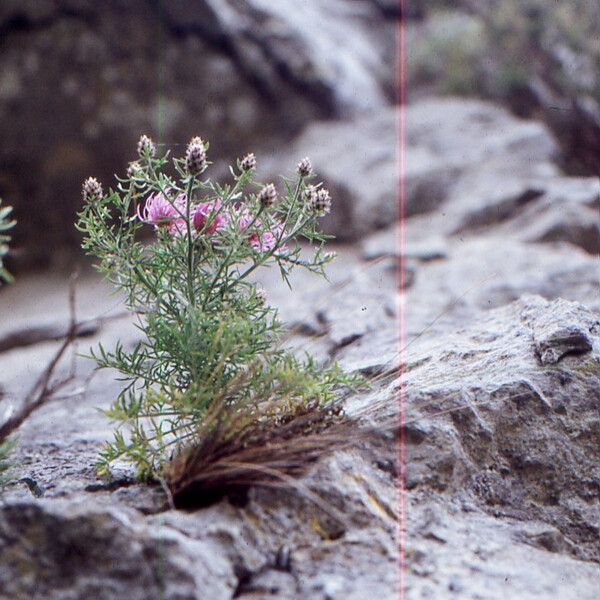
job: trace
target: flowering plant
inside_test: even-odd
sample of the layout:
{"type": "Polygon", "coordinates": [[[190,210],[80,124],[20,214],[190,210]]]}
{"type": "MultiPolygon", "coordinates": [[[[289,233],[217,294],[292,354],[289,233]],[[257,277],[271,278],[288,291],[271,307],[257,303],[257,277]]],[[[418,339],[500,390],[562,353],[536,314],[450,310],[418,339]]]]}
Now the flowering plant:
{"type": "Polygon", "coordinates": [[[320,185],[308,184],[314,175],[308,158],[299,162],[294,179],[282,178],[282,194],[271,183],[264,185],[255,181],[256,158],[250,153],[230,169],[233,183],[222,185],[205,177],[208,144],[196,136],[190,142],[184,157],[170,160],[168,154],[158,157],[156,145],[145,135],[138,142],[138,160],[130,164],[125,178],[118,178],[116,189],[104,193],[98,181],[90,177],[83,185],[84,204],[76,226],[84,234],[83,249],[99,259],[98,269],[124,294],[127,306],[138,315],[144,338],[129,351],[119,344],[110,352],[101,346],[91,353],[100,368],[115,368],[127,382],[107,414],[118,423],[113,441],[102,450],[99,472],[107,475],[110,462],[120,457],[134,462],[139,477],[159,477],[164,460],[179,454],[193,443],[215,412],[240,415],[241,411],[255,420],[280,419],[282,414],[311,403],[326,407],[333,399],[338,385],[353,382],[334,365],[325,369],[307,356],[303,362],[279,346],[282,330],[275,309],[267,305],[264,292],[251,279],[258,268],[276,265],[285,281],[296,265],[319,274],[334,255],[322,252],[326,236],[318,230],[318,218],[330,210],[330,194],[320,185]],[[310,259],[304,259],[298,239],[306,240],[314,250],[310,259]],[[138,238],[144,229],[152,228],[155,236],[149,244],[138,238]]]}

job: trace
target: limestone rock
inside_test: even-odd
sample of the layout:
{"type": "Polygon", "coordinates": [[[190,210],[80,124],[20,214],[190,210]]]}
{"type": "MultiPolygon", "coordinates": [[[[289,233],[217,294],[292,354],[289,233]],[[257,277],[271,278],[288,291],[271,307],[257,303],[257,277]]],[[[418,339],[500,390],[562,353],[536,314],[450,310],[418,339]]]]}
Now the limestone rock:
{"type": "Polygon", "coordinates": [[[237,582],[232,566],[220,553],[217,545],[208,541],[197,541],[171,528],[144,521],[135,511],[94,505],[89,502],[48,501],[44,500],[34,503],[16,503],[0,508],[0,554],[2,558],[0,570],[0,594],[7,598],[57,599],[96,598],[100,600],[126,597],[136,600],[158,597],[194,600],[202,595],[219,600],[231,598],[237,582]]]}
{"type": "Polygon", "coordinates": [[[434,500],[431,495],[409,495],[406,511],[408,521],[405,582],[407,598],[435,599],[440,597],[475,598],[494,600],[508,594],[520,599],[533,600],[555,597],[594,600],[600,580],[597,564],[581,561],[549,549],[558,547],[552,542],[545,542],[557,537],[556,529],[543,523],[518,521],[510,518],[502,519],[474,510],[465,504],[449,505],[448,501],[434,500]]]}
{"type": "MultiPolygon", "coordinates": [[[[547,164],[555,151],[555,144],[551,135],[541,123],[516,119],[500,108],[485,102],[450,98],[425,101],[406,107],[405,168],[405,216],[432,212],[450,197],[454,188],[459,186],[463,177],[472,176],[488,163],[494,163],[495,169],[513,173],[525,171],[545,176],[557,174],[556,168],[547,164]]],[[[399,112],[391,107],[370,115],[360,115],[346,122],[322,122],[309,125],[285,154],[277,153],[262,170],[268,180],[285,168],[289,168],[305,155],[310,155],[316,171],[331,191],[334,199],[334,208],[325,223],[326,229],[342,240],[352,240],[375,229],[390,226],[398,218],[400,173],[399,158],[399,112]]],[[[519,182],[516,193],[499,187],[495,179],[493,188],[495,196],[502,194],[496,204],[507,198],[519,203],[520,194],[524,193],[519,182]]],[[[472,204],[480,210],[483,193],[475,191],[470,196],[472,204]]],[[[512,204],[504,202],[504,212],[510,211],[512,204]]]]}
{"type": "MultiPolygon", "coordinates": [[[[449,329],[462,327],[477,318],[481,310],[499,307],[518,299],[524,294],[538,294],[548,299],[563,298],[581,302],[591,309],[600,310],[597,260],[582,250],[566,243],[540,244],[527,244],[508,237],[489,234],[485,236],[458,237],[449,241],[447,258],[418,264],[414,276],[414,281],[405,293],[406,329],[407,340],[418,335],[429,338],[449,329]]],[[[428,220],[424,218],[415,229],[430,231],[428,220]]],[[[407,228],[411,228],[414,223],[408,223],[407,228]]]]}
{"type": "Polygon", "coordinates": [[[384,108],[375,113],[357,117],[351,120],[335,122],[327,121],[314,123],[308,126],[286,152],[275,155],[263,168],[265,179],[271,179],[284,169],[290,169],[303,157],[308,155],[319,178],[332,193],[332,211],[323,221],[324,228],[342,241],[353,240],[375,229],[385,227],[395,222],[398,214],[397,194],[399,182],[399,165],[396,149],[397,145],[396,122],[399,113],[391,108],[384,108]]]}
{"type": "Polygon", "coordinates": [[[407,441],[407,487],[417,493],[427,489],[469,502],[498,518],[540,521],[559,530],[562,542],[557,551],[585,560],[597,562],[600,558],[597,516],[600,504],[597,492],[600,485],[598,434],[598,408],[600,404],[600,322],[597,315],[579,304],[562,300],[548,301],[536,296],[524,296],[517,302],[489,312],[470,325],[427,342],[421,340],[409,350],[405,376],[407,441]]]}
{"type": "Polygon", "coordinates": [[[405,115],[406,130],[405,147],[406,165],[406,216],[432,211],[448,198],[454,185],[467,170],[473,171],[490,161],[501,163],[508,169],[520,169],[524,162],[529,169],[552,158],[556,152],[556,145],[553,138],[545,126],[536,122],[517,119],[504,110],[492,104],[472,99],[447,98],[443,99],[432,98],[408,106],[405,115]]]}

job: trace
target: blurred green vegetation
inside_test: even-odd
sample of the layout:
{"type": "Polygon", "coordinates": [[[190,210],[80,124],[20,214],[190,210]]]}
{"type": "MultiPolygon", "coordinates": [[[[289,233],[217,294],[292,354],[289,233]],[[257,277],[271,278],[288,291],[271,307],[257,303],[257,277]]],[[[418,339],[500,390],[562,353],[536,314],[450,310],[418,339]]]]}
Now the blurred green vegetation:
{"type": "Polygon", "coordinates": [[[600,99],[600,6],[597,1],[553,2],[546,0],[505,0],[501,2],[430,0],[427,4],[427,17],[411,40],[408,55],[408,68],[409,84],[417,87],[425,85],[442,94],[474,94],[484,97],[514,102],[533,79],[541,77],[566,96],[587,95],[600,99]]]}
{"type": "Polygon", "coordinates": [[[597,0],[585,0],[554,2],[543,0],[424,0],[421,4],[423,18],[409,23],[407,51],[407,91],[409,99],[430,94],[446,94],[475,96],[502,104],[518,116],[543,120],[554,133],[562,149],[561,158],[562,167],[572,174],[596,174],[600,172],[600,5],[597,0]]]}

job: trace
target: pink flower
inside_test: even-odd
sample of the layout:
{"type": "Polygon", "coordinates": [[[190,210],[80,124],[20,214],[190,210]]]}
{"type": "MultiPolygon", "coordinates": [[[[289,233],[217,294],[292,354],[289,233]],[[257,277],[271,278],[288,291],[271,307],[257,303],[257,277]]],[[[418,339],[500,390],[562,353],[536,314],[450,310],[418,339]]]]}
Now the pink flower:
{"type": "Polygon", "coordinates": [[[143,222],[152,225],[156,228],[163,226],[170,226],[175,218],[178,216],[178,211],[185,207],[185,194],[180,194],[172,204],[162,193],[156,193],[150,195],[147,199],[143,211],[140,212],[140,207],[138,207],[138,218],[143,222]]]}
{"type": "Polygon", "coordinates": [[[212,234],[226,225],[228,221],[228,217],[225,213],[221,211],[222,202],[219,197],[216,201],[200,203],[195,207],[192,218],[192,222],[195,230],[199,232],[203,231],[208,234],[212,234]],[[209,222],[208,227],[206,222],[209,222]]]}
{"type": "Polygon", "coordinates": [[[172,220],[170,224],[168,229],[170,234],[174,236],[182,236],[187,235],[187,226],[185,218],[177,218],[172,220]]]}
{"type": "MultiPolygon", "coordinates": [[[[266,252],[271,251],[277,244],[281,238],[285,237],[282,223],[277,222],[272,225],[270,229],[263,232],[252,232],[248,238],[249,244],[256,250],[266,252]]],[[[281,254],[287,251],[287,247],[284,244],[273,253],[276,254],[281,254]]]]}
{"type": "MultiPolygon", "coordinates": [[[[261,220],[257,218],[246,207],[241,207],[233,210],[232,215],[232,221],[237,224],[240,233],[246,233],[246,239],[248,243],[254,250],[258,251],[267,252],[273,250],[277,244],[280,237],[285,237],[283,234],[284,229],[282,223],[275,221],[267,230],[261,231],[263,227],[261,220]],[[248,230],[252,224],[251,231],[248,230]]],[[[287,252],[287,247],[283,245],[274,252],[275,256],[287,252]]]]}
{"type": "Polygon", "coordinates": [[[260,234],[256,232],[251,233],[248,239],[249,244],[257,251],[269,251],[274,247],[276,243],[276,239],[271,232],[267,231],[260,234]]]}
{"type": "Polygon", "coordinates": [[[260,220],[255,218],[247,208],[240,208],[235,211],[235,214],[240,232],[244,232],[253,221],[255,226],[260,226],[260,220]]]}

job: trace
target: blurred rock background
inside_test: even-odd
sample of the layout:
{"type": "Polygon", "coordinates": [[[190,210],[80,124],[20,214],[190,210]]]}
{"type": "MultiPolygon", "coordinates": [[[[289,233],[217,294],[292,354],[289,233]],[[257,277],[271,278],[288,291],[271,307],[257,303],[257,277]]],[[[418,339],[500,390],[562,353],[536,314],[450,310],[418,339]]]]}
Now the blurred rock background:
{"type": "Polygon", "coordinates": [[[548,125],[560,143],[561,151],[560,162],[572,174],[598,174],[600,169],[600,12],[595,0],[582,0],[575,2],[549,2],[541,0],[420,0],[407,3],[411,8],[407,30],[407,92],[410,101],[434,93],[475,96],[501,103],[518,116],[542,120],[548,125]]]}
{"type": "MultiPolygon", "coordinates": [[[[140,133],[148,133],[175,153],[182,152],[190,136],[198,134],[211,142],[211,159],[217,162],[216,168],[250,150],[262,158],[285,151],[306,126],[317,120],[353,119],[382,111],[393,101],[395,92],[395,30],[399,14],[391,2],[380,0],[315,0],[307,3],[293,0],[105,0],[4,0],[0,5],[0,196],[14,206],[19,225],[14,234],[15,256],[24,264],[48,264],[78,245],[78,236],[72,225],[80,200],[81,179],[93,173],[108,186],[133,158],[140,133]]],[[[359,159],[362,145],[373,140],[350,139],[344,153],[359,159]]],[[[297,156],[290,162],[273,166],[293,170],[297,156]]],[[[346,227],[338,232],[350,239],[354,234],[346,227]]],[[[390,135],[387,151],[393,153],[394,140],[390,135]]],[[[385,201],[393,202],[393,188],[385,201]]],[[[336,141],[319,139],[320,144],[336,141]]]]}

